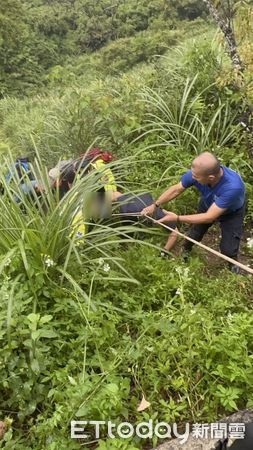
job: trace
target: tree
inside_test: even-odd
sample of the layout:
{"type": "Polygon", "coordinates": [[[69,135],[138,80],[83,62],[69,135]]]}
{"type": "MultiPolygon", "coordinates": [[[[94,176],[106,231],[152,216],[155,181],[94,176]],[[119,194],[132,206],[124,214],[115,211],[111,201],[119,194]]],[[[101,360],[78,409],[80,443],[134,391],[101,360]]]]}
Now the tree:
{"type": "MultiPolygon", "coordinates": [[[[253,110],[253,106],[247,94],[247,90],[244,76],[245,66],[240,56],[234,29],[233,20],[235,16],[237,8],[246,3],[233,0],[202,0],[208,6],[209,11],[224,35],[227,45],[229,54],[237,75],[234,81],[234,90],[240,92],[242,101],[242,111],[241,116],[239,119],[240,123],[249,135],[251,140],[253,136],[253,128],[252,124],[253,110]]],[[[252,151],[252,144],[250,144],[251,153],[252,151]]]]}
{"type": "Polygon", "coordinates": [[[31,53],[31,49],[29,43],[30,36],[29,27],[26,22],[25,10],[20,0],[6,0],[0,3],[0,83],[1,87],[0,92],[0,96],[15,92],[21,91],[25,87],[37,83],[39,68],[38,61],[31,53]]]}
{"type": "Polygon", "coordinates": [[[244,69],[244,66],[239,55],[233,26],[234,9],[233,0],[221,0],[216,1],[208,0],[202,0],[208,8],[210,13],[223,33],[227,44],[229,53],[233,64],[235,68],[238,73],[243,73],[244,69]]]}

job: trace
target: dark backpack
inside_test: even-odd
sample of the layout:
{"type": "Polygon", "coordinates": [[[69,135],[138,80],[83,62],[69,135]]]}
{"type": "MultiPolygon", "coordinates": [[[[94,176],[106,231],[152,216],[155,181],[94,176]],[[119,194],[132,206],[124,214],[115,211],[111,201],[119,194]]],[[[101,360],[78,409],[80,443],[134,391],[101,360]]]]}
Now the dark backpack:
{"type": "MultiPolygon", "coordinates": [[[[150,193],[144,193],[139,195],[128,193],[129,194],[124,194],[120,196],[117,200],[119,203],[119,210],[122,215],[122,219],[128,222],[137,222],[140,218],[139,214],[144,208],[153,204],[154,200],[150,193]]],[[[160,207],[156,208],[155,215],[154,219],[158,220],[164,217],[166,215],[160,207]]],[[[153,222],[143,217],[141,219],[146,219],[149,224],[153,222]]]]}
{"type": "Polygon", "coordinates": [[[90,168],[90,164],[98,159],[102,159],[103,161],[107,163],[111,162],[114,158],[112,154],[99,148],[92,148],[87,152],[81,155],[77,158],[69,162],[62,167],[60,177],[60,199],[70,190],[69,185],[73,183],[77,174],[80,174],[81,177],[86,176],[90,168]]]}

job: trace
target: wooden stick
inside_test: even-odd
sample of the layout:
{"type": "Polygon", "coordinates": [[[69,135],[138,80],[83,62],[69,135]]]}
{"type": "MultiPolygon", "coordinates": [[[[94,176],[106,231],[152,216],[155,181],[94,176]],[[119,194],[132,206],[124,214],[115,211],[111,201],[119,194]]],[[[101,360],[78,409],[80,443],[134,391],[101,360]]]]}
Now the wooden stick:
{"type": "Polygon", "coordinates": [[[163,227],[170,231],[175,233],[180,236],[189,241],[209,252],[231,263],[236,265],[245,271],[251,274],[253,274],[253,269],[219,252],[201,243],[174,229],[163,223],[161,223],[152,217],[147,215],[146,214],[142,215],[138,213],[120,213],[118,214],[112,214],[112,216],[130,216],[143,217],[147,218],[151,220],[155,223],[162,226],[163,227]]]}

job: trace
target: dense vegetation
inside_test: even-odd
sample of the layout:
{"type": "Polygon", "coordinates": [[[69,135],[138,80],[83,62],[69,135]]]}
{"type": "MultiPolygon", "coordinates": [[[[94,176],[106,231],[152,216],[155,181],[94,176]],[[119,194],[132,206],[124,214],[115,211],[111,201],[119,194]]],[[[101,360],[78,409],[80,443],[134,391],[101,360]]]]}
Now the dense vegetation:
{"type": "MultiPolygon", "coordinates": [[[[128,38],[149,30],[151,34],[149,40],[155,35],[156,46],[150,42],[151,47],[148,56],[163,49],[171,42],[168,33],[162,33],[166,30],[175,29],[178,20],[192,20],[205,14],[205,9],[197,0],[186,0],[179,3],[173,0],[168,1],[158,0],[151,1],[143,0],[137,3],[133,1],[118,0],[113,4],[106,0],[98,2],[83,0],[74,0],[54,1],[40,0],[36,1],[28,0],[8,0],[0,4],[0,60],[1,70],[0,75],[1,95],[12,93],[21,94],[25,91],[30,92],[37,86],[40,90],[47,82],[47,74],[49,69],[55,66],[65,64],[66,59],[96,51],[108,43],[124,38],[128,38]]],[[[128,48],[119,41],[118,51],[127,54],[128,48]]],[[[136,42],[137,47],[141,45],[141,36],[136,42]]],[[[142,47],[146,45],[143,35],[142,47]]]]}
{"type": "MultiPolygon", "coordinates": [[[[166,260],[159,258],[159,249],[167,236],[163,231],[143,228],[134,231],[125,224],[94,223],[81,246],[69,235],[71,216],[87,190],[95,190],[100,182],[95,174],[81,180],[60,204],[50,191],[45,166],[52,167],[60,159],[79,154],[95,144],[112,151],[118,158],[113,167],[122,190],[138,192],[151,191],[155,196],[168,186],[178,180],[196,154],[205,149],[215,152],[222,162],[241,173],[247,185],[248,203],[245,238],[242,247],[245,262],[250,263],[253,251],[246,245],[246,237],[250,237],[253,218],[253,138],[241,124],[253,101],[252,7],[238,1],[234,22],[239,51],[245,66],[243,79],[234,72],[223,38],[200,1],[118,1],[113,5],[109,2],[29,0],[8,0],[0,4],[0,75],[1,85],[0,116],[0,148],[3,167],[1,178],[6,193],[0,199],[0,295],[2,307],[0,311],[0,418],[9,422],[9,428],[0,444],[1,448],[20,450],[39,449],[59,450],[83,448],[134,450],[148,444],[138,439],[104,439],[90,445],[70,439],[70,423],[72,419],[140,422],[146,420],[177,422],[214,422],[224,414],[253,405],[252,333],[252,306],[253,292],[251,276],[231,274],[222,262],[207,258],[207,254],[197,249],[187,265],[180,256],[166,260]],[[20,208],[13,200],[13,189],[18,191],[18,185],[8,186],[4,178],[11,152],[13,156],[24,154],[37,158],[36,171],[48,189],[44,196],[48,212],[39,204],[34,207],[20,191],[24,207],[20,208]],[[152,405],[143,412],[136,412],[143,394],[152,405]]],[[[189,191],[170,205],[170,209],[183,213],[195,211],[197,199],[195,192],[189,191]]],[[[216,246],[219,232],[216,228],[210,246],[216,246]]],[[[180,253],[180,243],[175,254],[180,253]]]]}

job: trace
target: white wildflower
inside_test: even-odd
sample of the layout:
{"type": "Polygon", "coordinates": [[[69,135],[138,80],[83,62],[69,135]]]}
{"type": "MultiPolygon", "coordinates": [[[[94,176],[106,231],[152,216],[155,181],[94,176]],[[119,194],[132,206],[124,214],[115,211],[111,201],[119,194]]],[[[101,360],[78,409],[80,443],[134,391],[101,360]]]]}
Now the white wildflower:
{"type": "Polygon", "coordinates": [[[98,260],[98,263],[101,267],[104,263],[104,260],[101,256],[98,260]]]}
{"type": "Polygon", "coordinates": [[[178,288],[176,292],[176,295],[181,295],[182,292],[180,288],[178,288]]]}
{"type": "Polygon", "coordinates": [[[177,268],[175,269],[178,274],[182,274],[183,270],[182,267],[178,266],[179,267],[175,267],[177,268]]]}
{"type": "Polygon", "coordinates": [[[110,270],[110,265],[108,264],[104,264],[103,268],[104,272],[109,272],[110,270]]]}
{"type": "Polygon", "coordinates": [[[247,247],[251,249],[253,248],[253,238],[248,238],[247,241],[247,247]]]}
{"type": "Polygon", "coordinates": [[[49,258],[47,258],[46,260],[45,258],[45,263],[47,267],[55,266],[53,265],[55,264],[53,260],[49,258]]]}
{"type": "Polygon", "coordinates": [[[50,256],[51,255],[46,255],[46,254],[44,255],[42,254],[44,260],[44,264],[48,267],[51,267],[55,265],[55,263],[50,256]]]}
{"type": "Polygon", "coordinates": [[[186,277],[187,278],[189,274],[189,268],[188,267],[184,269],[184,277],[186,277]]]}
{"type": "Polygon", "coordinates": [[[233,314],[232,316],[231,312],[228,312],[227,319],[230,323],[231,322],[233,318],[233,314]]]}
{"type": "Polygon", "coordinates": [[[9,257],[5,262],[6,263],[3,265],[8,266],[11,264],[11,260],[9,257]]]}

